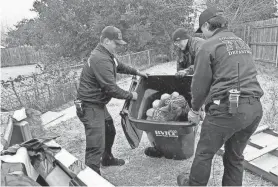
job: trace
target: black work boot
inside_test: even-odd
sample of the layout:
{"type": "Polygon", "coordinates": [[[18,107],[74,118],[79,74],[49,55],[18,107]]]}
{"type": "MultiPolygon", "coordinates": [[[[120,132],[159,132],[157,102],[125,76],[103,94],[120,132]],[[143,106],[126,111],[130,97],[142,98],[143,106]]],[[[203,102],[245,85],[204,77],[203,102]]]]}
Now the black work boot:
{"type": "Polygon", "coordinates": [[[103,157],[101,161],[103,167],[104,166],[121,166],[125,164],[125,161],[122,159],[115,158],[113,155],[107,155],[103,157]]]}
{"type": "Polygon", "coordinates": [[[189,181],[187,177],[185,175],[181,174],[179,176],[178,174],[177,180],[178,186],[189,186],[189,181]]]}
{"type": "Polygon", "coordinates": [[[149,147],[147,148],[146,148],[144,152],[145,154],[146,155],[150,157],[161,158],[163,155],[163,153],[158,150],[154,147],[149,147]]]}

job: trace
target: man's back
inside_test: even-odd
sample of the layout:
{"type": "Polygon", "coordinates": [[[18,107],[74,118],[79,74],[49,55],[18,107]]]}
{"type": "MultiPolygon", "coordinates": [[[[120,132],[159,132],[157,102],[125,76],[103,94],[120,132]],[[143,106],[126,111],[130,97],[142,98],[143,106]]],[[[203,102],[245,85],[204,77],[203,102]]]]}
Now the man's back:
{"type": "MultiPolygon", "coordinates": [[[[257,73],[256,68],[254,64],[251,50],[247,44],[240,38],[233,33],[226,30],[220,30],[217,32],[200,47],[199,54],[200,58],[198,57],[199,61],[197,63],[209,63],[211,69],[212,77],[211,88],[210,86],[209,97],[211,99],[223,99],[232,88],[237,88],[238,84],[238,77],[239,75],[240,84],[241,96],[246,97],[252,96],[256,97],[260,97],[264,94],[258,82],[256,77],[257,73]]],[[[198,68],[195,70],[199,72],[198,68]]],[[[199,68],[201,65],[199,64],[199,68]]]]}
{"type": "Polygon", "coordinates": [[[103,59],[109,58],[109,56],[102,52],[98,50],[98,46],[97,48],[93,50],[87,62],[85,63],[81,73],[79,87],[77,95],[78,98],[84,101],[90,102],[98,104],[103,100],[103,104],[104,103],[109,101],[104,100],[103,96],[101,96],[101,88],[96,78],[93,66],[95,66],[97,62],[103,59]]]}

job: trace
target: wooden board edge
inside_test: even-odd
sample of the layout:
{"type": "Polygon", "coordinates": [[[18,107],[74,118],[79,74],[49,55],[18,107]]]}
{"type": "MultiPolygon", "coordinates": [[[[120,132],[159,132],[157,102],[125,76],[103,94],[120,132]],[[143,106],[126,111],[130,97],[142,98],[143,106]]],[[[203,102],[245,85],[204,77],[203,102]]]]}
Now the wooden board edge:
{"type": "MultiPolygon", "coordinates": [[[[243,162],[244,168],[245,169],[254,173],[259,176],[260,176],[264,179],[269,181],[276,185],[278,185],[278,177],[271,173],[267,172],[260,168],[252,164],[252,161],[250,164],[248,161],[244,160],[243,162]]],[[[225,150],[220,148],[217,153],[217,155],[222,156],[223,156],[224,152],[224,151],[225,150]]]]}
{"type": "Polygon", "coordinates": [[[269,181],[276,185],[278,185],[278,177],[274,175],[271,173],[267,172],[264,170],[251,163],[248,163],[250,162],[244,160],[243,165],[244,163],[244,169],[246,169],[254,173],[255,173],[260,176],[264,179],[269,181]]]}
{"type": "Polygon", "coordinates": [[[274,142],[276,143],[271,144],[266,147],[262,149],[258,150],[258,152],[254,153],[250,154],[252,153],[244,155],[246,161],[250,161],[249,162],[264,155],[277,149],[278,147],[278,142],[274,142]]]}

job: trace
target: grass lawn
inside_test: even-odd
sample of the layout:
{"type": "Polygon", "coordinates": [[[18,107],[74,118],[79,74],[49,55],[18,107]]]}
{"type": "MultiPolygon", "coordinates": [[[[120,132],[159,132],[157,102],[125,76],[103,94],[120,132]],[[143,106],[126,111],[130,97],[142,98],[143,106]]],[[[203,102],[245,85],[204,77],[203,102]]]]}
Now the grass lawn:
{"type": "MultiPolygon", "coordinates": [[[[177,186],[176,180],[176,176],[182,172],[189,173],[193,157],[183,161],[176,161],[163,158],[157,159],[148,157],[144,155],[144,149],[150,145],[150,144],[145,133],[144,133],[140,144],[137,149],[131,149],[122,130],[119,113],[123,105],[124,101],[122,100],[112,99],[108,105],[108,109],[113,117],[117,133],[113,150],[114,156],[125,159],[126,163],[125,166],[101,168],[103,177],[116,186],[177,186]]],[[[264,111],[264,117],[262,120],[261,125],[266,124],[278,130],[278,69],[268,64],[256,63],[259,74],[258,79],[265,92],[265,94],[262,99],[264,111]]],[[[49,133],[54,133],[61,136],[56,141],[79,159],[84,161],[85,139],[84,127],[77,117],[66,122],[64,122],[54,127],[50,127],[48,130],[49,133]]],[[[208,185],[215,186],[220,186],[223,172],[222,160],[220,156],[216,156],[213,160],[213,164],[210,181],[208,185]]],[[[245,186],[273,186],[273,184],[252,173],[245,170],[243,184],[245,186]]],[[[175,71],[175,63],[171,62],[152,67],[145,71],[153,74],[173,74],[175,71]]],[[[128,89],[132,78],[128,78],[123,80],[119,81],[119,85],[124,89],[128,89]]],[[[198,139],[196,136],[196,143],[198,139]]]]}

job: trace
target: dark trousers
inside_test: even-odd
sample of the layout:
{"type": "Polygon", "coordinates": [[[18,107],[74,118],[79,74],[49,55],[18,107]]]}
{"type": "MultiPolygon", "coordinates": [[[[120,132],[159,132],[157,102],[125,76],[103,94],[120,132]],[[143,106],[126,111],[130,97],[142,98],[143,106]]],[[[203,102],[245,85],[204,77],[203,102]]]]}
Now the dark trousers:
{"type": "Polygon", "coordinates": [[[253,98],[241,98],[238,113],[234,115],[228,114],[228,103],[226,102],[219,105],[214,104],[209,107],[205,118],[203,122],[199,141],[196,149],[194,161],[193,161],[189,178],[189,185],[194,186],[206,186],[210,177],[212,160],[217,151],[224,145],[225,149],[225,152],[223,156],[224,172],[222,183],[223,186],[242,186],[243,170],[243,160],[244,162],[243,152],[247,144],[250,137],[257,128],[262,117],[262,107],[259,99],[253,98]]]}
{"type": "Polygon", "coordinates": [[[91,168],[99,174],[100,174],[100,164],[101,158],[104,159],[108,158],[112,156],[112,148],[114,141],[116,133],[115,127],[111,116],[107,110],[106,106],[101,106],[89,104],[84,103],[84,109],[85,113],[83,117],[78,116],[82,123],[84,124],[86,137],[86,147],[85,160],[85,164],[91,168]]]}

